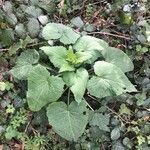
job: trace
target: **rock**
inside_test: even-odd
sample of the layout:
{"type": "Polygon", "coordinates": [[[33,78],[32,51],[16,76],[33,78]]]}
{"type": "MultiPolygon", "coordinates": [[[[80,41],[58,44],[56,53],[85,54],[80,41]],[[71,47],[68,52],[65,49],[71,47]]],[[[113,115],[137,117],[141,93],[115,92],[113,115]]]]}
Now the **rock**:
{"type": "Polygon", "coordinates": [[[25,25],[20,23],[16,25],[15,30],[18,36],[21,37],[25,37],[26,33],[26,31],[24,26],[25,25]]]}
{"type": "Polygon", "coordinates": [[[79,28],[82,28],[84,25],[84,23],[80,17],[78,17],[80,16],[76,17],[71,20],[71,25],[72,23],[75,27],[79,28]]]}
{"type": "Polygon", "coordinates": [[[3,6],[3,10],[8,13],[12,13],[12,9],[13,11],[12,6],[11,2],[7,1],[6,0],[3,6]]]}
{"type": "Polygon", "coordinates": [[[25,11],[26,14],[30,17],[37,18],[41,15],[42,15],[43,12],[42,11],[40,8],[36,8],[35,6],[31,6],[27,7],[27,9],[25,11]]]}
{"type": "Polygon", "coordinates": [[[8,15],[7,14],[6,19],[10,25],[15,26],[16,25],[18,21],[16,16],[12,13],[8,15]]]}
{"type": "Polygon", "coordinates": [[[29,35],[33,38],[34,38],[38,35],[40,28],[40,26],[38,20],[34,18],[30,18],[27,25],[27,28],[29,32],[29,35]]]}
{"type": "Polygon", "coordinates": [[[46,25],[48,22],[48,16],[46,15],[40,15],[38,18],[39,22],[43,25],[46,25]]]}
{"type": "Polygon", "coordinates": [[[124,6],[123,9],[124,12],[131,12],[131,6],[132,5],[128,4],[124,6]]]}

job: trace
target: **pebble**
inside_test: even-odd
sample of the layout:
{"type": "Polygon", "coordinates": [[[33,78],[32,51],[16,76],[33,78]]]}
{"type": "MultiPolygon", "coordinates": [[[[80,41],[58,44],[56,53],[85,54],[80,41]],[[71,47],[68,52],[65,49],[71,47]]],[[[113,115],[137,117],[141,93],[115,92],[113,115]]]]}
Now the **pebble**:
{"type": "Polygon", "coordinates": [[[38,18],[39,22],[43,25],[46,25],[48,23],[48,19],[47,15],[40,15],[38,18]]]}

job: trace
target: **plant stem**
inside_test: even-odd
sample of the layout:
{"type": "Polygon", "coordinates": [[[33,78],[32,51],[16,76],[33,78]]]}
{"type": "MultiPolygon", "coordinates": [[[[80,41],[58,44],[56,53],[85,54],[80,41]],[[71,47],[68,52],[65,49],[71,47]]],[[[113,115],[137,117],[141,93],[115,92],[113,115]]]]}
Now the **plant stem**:
{"type": "Polygon", "coordinates": [[[27,45],[26,47],[29,48],[34,46],[41,45],[42,45],[46,43],[45,41],[43,42],[35,43],[27,45]]]}
{"type": "Polygon", "coordinates": [[[86,98],[83,98],[85,101],[88,107],[93,111],[95,110],[90,106],[90,104],[84,99],[86,98]]]}
{"type": "Polygon", "coordinates": [[[126,36],[114,34],[106,32],[92,32],[87,34],[90,34],[88,35],[95,34],[100,34],[105,35],[112,36],[124,39],[129,40],[131,40],[131,38],[126,36]]]}
{"type": "Polygon", "coordinates": [[[67,102],[67,106],[69,106],[70,100],[70,89],[68,89],[68,97],[67,102]]]}

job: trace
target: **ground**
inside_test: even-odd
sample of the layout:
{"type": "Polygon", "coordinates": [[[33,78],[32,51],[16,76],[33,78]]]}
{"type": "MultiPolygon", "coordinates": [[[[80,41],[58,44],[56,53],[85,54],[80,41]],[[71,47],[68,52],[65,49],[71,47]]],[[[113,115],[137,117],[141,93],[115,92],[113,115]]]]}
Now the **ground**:
{"type": "MultiPolygon", "coordinates": [[[[150,52],[150,3],[146,0],[65,0],[12,0],[8,1],[4,0],[0,0],[0,149],[5,150],[19,150],[23,149],[28,150],[58,150],[68,149],[83,150],[129,150],[148,150],[150,142],[150,118],[149,114],[150,110],[150,52]],[[26,94],[28,86],[26,80],[18,80],[9,71],[16,65],[17,59],[22,53],[30,49],[35,49],[41,54],[40,62],[47,64],[48,58],[38,48],[47,44],[40,33],[48,22],[61,23],[73,28],[77,32],[79,32],[83,35],[89,35],[104,40],[112,47],[119,48],[129,56],[134,65],[134,69],[126,74],[131,82],[137,90],[136,92],[122,94],[122,95],[98,99],[87,93],[85,97],[91,108],[90,112],[94,114],[97,118],[90,121],[81,137],[76,142],[67,141],[56,133],[48,122],[44,108],[37,112],[34,112],[29,109],[26,99],[26,94]]],[[[50,39],[49,43],[50,45],[54,42],[50,39]]]]}

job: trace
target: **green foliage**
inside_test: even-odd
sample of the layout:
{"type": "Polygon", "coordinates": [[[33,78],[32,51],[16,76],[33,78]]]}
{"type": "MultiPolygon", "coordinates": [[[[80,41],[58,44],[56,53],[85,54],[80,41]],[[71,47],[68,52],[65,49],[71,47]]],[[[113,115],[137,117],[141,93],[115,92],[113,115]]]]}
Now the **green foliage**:
{"type": "Polygon", "coordinates": [[[142,54],[148,52],[150,50],[146,47],[142,47],[141,45],[136,45],[136,49],[137,53],[142,54]]]}
{"type": "Polygon", "coordinates": [[[47,109],[47,114],[49,122],[53,127],[54,131],[60,135],[64,138],[71,141],[76,141],[82,134],[83,133],[87,123],[88,123],[88,111],[86,107],[86,103],[83,101],[79,104],[76,102],[72,102],[67,108],[67,105],[63,102],[56,102],[49,105],[47,109]]]}
{"type": "Polygon", "coordinates": [[[42,107],[51,102],[56,101],[59,99],[63,92],[64,83],[62,79],[60,77],[54,76],[50,76],[49,72],[43,66],[39,65],[38,65],[34,67],[30,74],[28,78],[28,89],[27,96],[28,104],[31,110],[35,111],[39,111],[42,107]],[[36,88],[36,92],[35,90],[36,88]]]}
{"type": "Polygon", "coordinates": [[[127,150],[133,149],[142,150],[149,150],[150,138],[149,108],[150,104],[150,79],[149,30],[150,32],[149,23],[149,5],[148,0],[103,0],[101,1],[75,0],[4,0],[0,1],[0,99],[0,149],[8,150],[13,149],[45,150],[53,149],[100,150],[98,149],[127,150]],[[111,64],[121,70],[123,76],[127,75],[129,79],[135,86],[138,92],[127,93],[125,91],[117,96],[116,92],[119,86],[116,85],[117,89],[114,92],[111,83],[116,83],[120,75],[117,76],[118,72],[112,69],[111,73],[102,66],[104,75],[101,77],[95,73],[94,65],[98,62],[103,62],[111,64]],[[93,89],[97,95],[101,92],[102,87],[105,89],[106,84],[106,91],[110,91],[110,96],[105,96],[99,98],[93,95],[88,88],[89,82],[94,77],[98,78],[93,87],[97,84],[99,89],[93,89]],[[21,61],[28,65],[23,68],[13,69],[9,71],[15,64],[18,66],[16,59],[21,57],[23,53],[25,57],[21,61]],[[37,61],[36,63],[27,61],[31,54],[37,61]],[[49,21],[63,23],[63,24],[50,23],[45,31],[44,30],[46,25],[49,21]],[[43,39],[44,31],[50,39],[43,39]],[[74,30],[63,25],[64,24],[76,28],[74,30]],[[57,105],[56,111],[52,108],[52,104],[57,105]],[[105,80],[104,84],[99,84],[99,80],[105,80]],[[88,118],[86,123],[81,118],[88,118]],[[85,124],[81,131],[80,125],[85,124]],[[53,39],[57,34],[59,39],[53,39]],[[63,112],[56,113],[63,108],[63,112]],[[30,112],[20,113],[25,111],[22,108],[30,112]],[[51,113],[48,114],[49,105],[51,113]],[[85,106],[81,109],[83,102],[85,106]],[[82,112],[78,113],[77,108],[82,112]],[[27,74],[29,67],[31,70],[27,74]],[[115,81],[114,74],[117,79],[115,81]],[[50,28],[54,30],[49,31],[50,28]],[[104,39],[104,41],[98,38],[104,39]],[[69,107],[73,104],[73,107],[69,107]],[[75,142],[71,141],[75,139],[75,142]]]}
{"type": "Polygon", "coordinates": [[[108,126],[109,125],[110,117],[109,115],[104,115],[100,113],[95,113],[92,118],[90,122],[90,125],[94,126],[98,126],[100,130],[106,131],[109,132],[110,130],[108,126]]]}
{"type": "Polygon", "coordinates": [[[6,85],[5,82],[0,82],[0,91],[4,91],[6,89],[6,85]]]}
{"type": "MultiPolygon", "coordinates": [[[[117,49],[108,46],[106,42],[100,39],[89,36],[82,36],[74,31],[69,27],[65,26],[61,24],[52,23],[48,23],[43,29],[42,34],[45,40],[53,40],[58,41],[52,46],[44,46],[39,48],[49,57],[51,62],[54,66],[49,63],[50,67],[51,65],[56,74],[51,75],[51,69],[49,72],[49,67],[46,68],[40,64],[38,64],[39,56],[38,52],[34,50],[28,50],[22,53],[19,57],[16,66],[10,71],[15,78],[27,80],[28,83],[27,100],[29,107],[32,111],[39,111],[41,108],[46,107],[49,124],[53,127],[54,131],[64,138],[70,141],[77,141],[79,137],[83,134],[89,119],[87,105],[90,107],[87,103],[84,97],[86,94],[86,88],[90,95],[100,98],[104,98],[104,97],[121,95],[122,93],[131,92],[136,92],[136,89],[128,79],[124,73],[133,70],[133,65],[129,57],[121,51],[117,49]],[[64,85],[69,88],[68,93],[68,98],[66,101],[66,90],[64,90],[64,85]],[[70,93],[70,91],[74,94],[74,99],[70,93]],[[124,67],[122,67],[124,63],[128,64],[124,67]],[[69,102],[73,100],[76,101],[69,102]]],[[[110,116],[99,114],[94,114],[93,120],[89,123],[93,126],[98,126],[100,130],[109,131],[109,120],[110,116]]],[[[116,138],[113,134],[113,138],[117,139],[116,138]]]]}
{"type": "Polygon", "coordinates": [[[0,42],[1,42],[7,46],[8,46],[13,43],[14,37],[14,33],[12,29],[10,28],[6,29],[2,29],[2,31],[0,28],[0,42]]]}
{"type": "Polygon", "coordinates": [[[95,75],[89,80],[87,88],[90,94],[96,97],[100,98],[108,96],[112,96],[119,95],[126,92],[133,92],[137,90],[134,87],[121,70],[116,66],[110,63],[103,61],[96,61],[94,65],[94,69],[95,75]],[[97,84],[98,83],[100,84],[97,84]]]}
{"type": "Polygon", "coordinates": [[[13,114],[14,113],[15,109],[13,105],[8,105],[6,111],[7,114],[10,114],[8,113],[13,114]]]}
{"type": "Polygon", "coordinates": [[[21,54],[18,58],[16,66],[11,70],[10,71],[11,74],[18,79],[26,79],[32,70],[33,69],[33,65],[37,63],[39,58],[39,55],[37,51],[33,49],[28,49],[30,50],[27,50],[21,54]]]}
{"type": "Polygon", "coordinates": [[[111,63],[115,65],[120,68],[123,72],[128,72],[133,70],[134,68],[133,64],[131,60],[127,55],[128,54],[126,54],[122,51],[121,50],[116,48],[110,47],[103,55],[106,61],[111,63]]]}
{"type": "Polygon", "coordinates": [[[119,111],[120,114],[124,114],[131,115],[131,111],[130,110],[125,104],[121,104],[119,111]]]}
{"type": "Polygon", "coordinates": [[[47,40],[54,39],[59,39],[61,43],[62,42],[64,44],[74,44],[76,41],[80,36],[79,34],[74,31],[70,28],[64,25],[60,24],[52,23],[47,24],[44,28],[42,33],[43,37],[47,40]]]}
{"type": "Polygon", "coordinates": [[[20,109],[20,110],[16,112],[16,113],[12,118],[10,121],[10,122],[7,128],[6,129],[5,134],[5,138],[9,140],[13,138],[15,138],[19,136],[21,134],[18,130],[18,129],[20,126],[25,124],[27,120],[27,111],[23,109],[20,109]]]}
{"type": "Polygon", "coordinates": [[[89,75],[86,69],[82,68],[80,68],[75,72],[67,72],[63,73],[63,79],[65,83],[69,88],[70,86],[70,89],[74,95],[75,99],[78,103],[80,103],[82,99],[85,92],[87,83],[89,76],[89,75]]]}
{"type": "MultiPolygon", "coordinates": [[[[46,146],[48,143],[47,142],[47,138],[46,137],[41,135],[38,133],[38,134],[29,138],[28,136],[23,134],[20,138],[21,138],[24,144],[24,148],[28,150],[46,150],[46,146]]],[[[19,139],[19,136],[18,137],[19,139]]]]}
{"type": "Polygon", "coordinates": [[[67,50],[66,49],[65,47],[59,46],[54,46],[50,47],[48,46],[45,46],[40,48],[42,50],[43,50],[45,54],[49,56],[50,61],[54,64],[54,66],[59,68],[60,69],[59,72],[72,71],[74,71],[76,66],[78,66],[82,63],[92,57],[90,56],[92,55],[88,54],[84,53],[86,52],[78,52],[74,53],[71,49],[67,50]]]}

